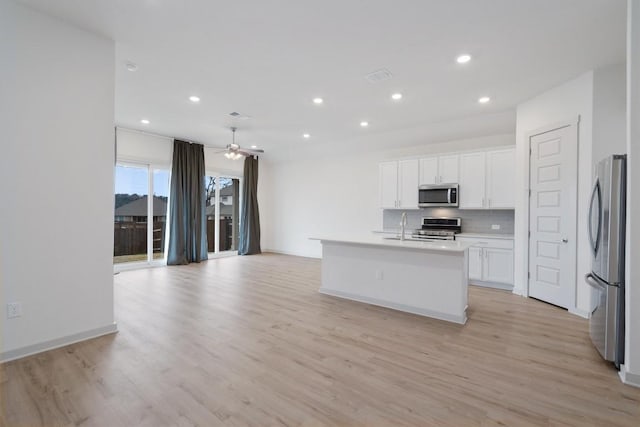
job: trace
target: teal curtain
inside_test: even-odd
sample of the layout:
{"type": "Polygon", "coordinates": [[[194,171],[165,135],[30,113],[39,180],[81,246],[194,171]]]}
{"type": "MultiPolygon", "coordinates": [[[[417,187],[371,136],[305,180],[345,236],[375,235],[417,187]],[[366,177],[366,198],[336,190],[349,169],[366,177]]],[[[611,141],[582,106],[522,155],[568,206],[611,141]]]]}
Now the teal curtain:
{"type": "Polygon", "coordinates": [[[257,196],[258,176],[258,157],[249,156],[245,158],[244,165],[244,177],[242,189],[241,224],[238,253],[241,255],[249,255],[261,253],[260,242],[260,229],[259,212],[257,196]]]}
{"type": "Polygon", "coordinates": [[[170,190],[170,209],[169,240],[167,258],[167,265],[179,265],[202,261],[208,258],[205,202],[206,198],[204,182],[205,176],[204,153],[203,145],[174,140],[173,157],[170,190]]]}

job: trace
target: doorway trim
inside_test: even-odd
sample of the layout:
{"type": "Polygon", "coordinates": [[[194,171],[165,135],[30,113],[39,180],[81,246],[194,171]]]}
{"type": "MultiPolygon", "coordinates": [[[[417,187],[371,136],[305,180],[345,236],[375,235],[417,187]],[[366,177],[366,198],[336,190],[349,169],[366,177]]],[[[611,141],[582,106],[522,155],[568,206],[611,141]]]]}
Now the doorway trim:
{"type": "MultiPolygon", "coordinates": [[[[574,126],[574,130],[573,135],[577,150],[576,163],[577,163],[576,174],[576,182],[579,188],[580,150],[580,137],[579,133],[580,115],[561,121],[546,125],[525,133],[526,161],[524,163],[526,179],[525,199],[524,208],[526,213],[523,228],[523,234],[525,241],[523,247],[524,268],[522,272],[521,280],[525,285],[522,289],[521,295],[525,297],[529,297],[529,290],[530,282],[529,277],[530,255],[529,251],[530,241],[529,233],[530,231],[530,206],[531,200],[530,196],[531,188],[530,182],[531,176],[531,138],[535,136],[563,128],[574,126]]],[[[578,315],[582,317],[589,317],[577,308],[577,292],[579,276],[578,271],[577,255],[574,267],[576,280],[573,286],[573,290],[572,301],[568,310],[570,313],[578,315]]],[[[573,242],[572,248],[577,254],[578,246],[577,247],[578,239],[573,242]]],[[[579,203],[579,190],[577,187],[576,194],[579,203]]],[[[578,232],[578,225],[576,220],[576,237],[578,232]]]]}

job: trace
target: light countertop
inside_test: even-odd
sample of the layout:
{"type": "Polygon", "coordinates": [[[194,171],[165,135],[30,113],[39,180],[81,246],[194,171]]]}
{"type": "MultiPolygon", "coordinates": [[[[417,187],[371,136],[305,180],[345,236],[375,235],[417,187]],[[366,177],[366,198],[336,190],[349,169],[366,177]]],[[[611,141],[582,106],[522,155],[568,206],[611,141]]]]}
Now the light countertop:
{"type": "Polygon", "coordinates": [[[463,233],[456,234],[456,237],[471,238],[495,239],[513,240],[515,235],[511,234],[487,233],[463,233]]]}
{"type": "Polygon", "coordinates": [[[373,234],[369,235],[345,236],[328,236],[312,237],[309,239],[325,242],[385,247],[393,249],[403,249],[423,251],[456,252],[462,252],[469,248],[474,243],[458,241],[438,241],[400,240],[385,238],[390,236],[384,236],[373,234]]]}
{"type": "MultiPolygon", "coordinates": [[[[464,232],[456,235],[457,237],[468,238],[496,239],[513,240],[515,235],[511,234],[491,233],[476,233],[464,232]]],[[[384,229],[382,230],[374,230],[373,233],[378,235],[382,234],[387,235],[399,235],[400,232],[399,229],[384,229]]],[[[410,236],[414,229],[410,229],[405,231],[405,236],[410,236]]]]}

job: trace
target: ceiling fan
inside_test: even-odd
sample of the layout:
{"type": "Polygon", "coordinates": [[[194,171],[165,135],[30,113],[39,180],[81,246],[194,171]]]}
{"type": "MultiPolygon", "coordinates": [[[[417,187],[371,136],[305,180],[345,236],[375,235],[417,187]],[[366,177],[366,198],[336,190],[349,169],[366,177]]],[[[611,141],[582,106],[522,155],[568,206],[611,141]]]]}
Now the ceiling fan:
{"type": "Polygon", "coordinates": [[[243,157],[254,156],[264,153],[264,149],[249,149],[240,147],[240,145],[235,142],[235,133],[237,129],[236,127],[231,127],[232,135],[232,143],[227,145],[224,154],[227,159],[237,160],[243,157]]]}

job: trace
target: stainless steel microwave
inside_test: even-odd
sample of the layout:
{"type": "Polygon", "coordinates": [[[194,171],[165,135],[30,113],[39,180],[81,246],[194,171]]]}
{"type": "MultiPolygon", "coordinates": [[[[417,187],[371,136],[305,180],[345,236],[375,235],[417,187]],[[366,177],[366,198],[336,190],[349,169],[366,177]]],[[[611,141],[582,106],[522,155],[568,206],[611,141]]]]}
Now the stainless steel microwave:
{"type": "Polygon", "coordinates": [[[419,193],[418,204],[419,207],[459,207],[459,184],[439,184],[437,185],[420,185],[418,188],[419,193]]]}

